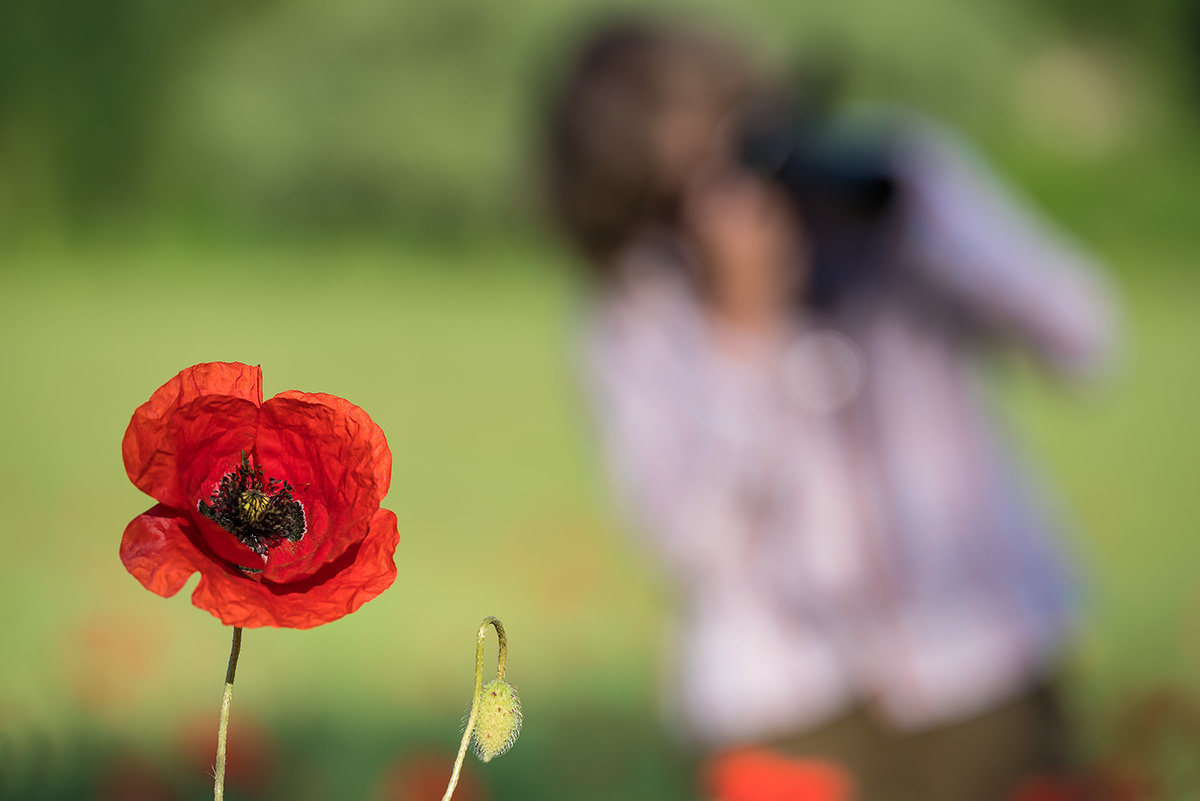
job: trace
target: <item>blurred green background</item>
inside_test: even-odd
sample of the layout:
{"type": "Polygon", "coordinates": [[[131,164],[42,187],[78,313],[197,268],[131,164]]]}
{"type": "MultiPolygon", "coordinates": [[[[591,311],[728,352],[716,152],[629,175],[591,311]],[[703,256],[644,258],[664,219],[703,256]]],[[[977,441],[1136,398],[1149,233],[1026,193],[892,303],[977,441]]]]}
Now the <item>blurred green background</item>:
{"type": "MultiPolygon", "coordinates": [[[[151,504],[124,477],[119,443],[132,410],[180,368],[205,360],[261,363],[268,395],[290,388],[337,393],[364,407],[387,432],[396,463],[389,499],[402,527],[396,586],[352,616],[313,631],[247,630],[234,703],[229,798],[418,798],[421,780],[441,791],[471,689],[475,625],[489,613],[505,621],[511,640],[510,675],[525,697],[526,731],[512,752],[486,768],[470,765],[463,799],[652,799],[692,797],[690,776],[656,717],[664,592],[625,535],[607,497],[572,368],[577,297],[569,255],[539,223],[535,171],[539,104],[575,34],[595,15],[636,6],[621,3],[493,2],[48,0],[27,4],[0,3],[0,372],[7,377],[0,410],[0,799],[204,799],[230,631],[180,596],[166,601],[144,591],[116,559],[123,526],[151,504]]],[[[1062,396],[1021,365],[1009,365],[1000,388],[1016,432],[1041,461],[1074,519],[1090,611],[1071,676],[1075,712],[1091,758],[1107,765],[1143,762],[1169,798],[1196,798],[1200,676],[1200,502],[1195,398],[1200,391],[1200,277],[1196,276],[1200,14],[1195,3],[876,1],[801,4],[756,0],[657,6],[726,24],[774,59],[808,52],[842,65],[847,96],[911,104],[958,126],[1030,197],[1109,265],[1125,306],[1125,346],[1111,383],[1092,394],[1062,396]]]]}

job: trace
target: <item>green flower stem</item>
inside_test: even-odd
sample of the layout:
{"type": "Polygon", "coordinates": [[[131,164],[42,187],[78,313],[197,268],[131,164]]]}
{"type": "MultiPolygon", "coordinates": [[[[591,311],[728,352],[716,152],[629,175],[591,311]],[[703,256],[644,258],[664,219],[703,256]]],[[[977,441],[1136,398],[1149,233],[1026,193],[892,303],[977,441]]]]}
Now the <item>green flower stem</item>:
{"type": "Polygon", "coordinates": [[[474,729],[482,686],[483,670],[483,655],[486,632],[489,625],[495,628],[498,640],[497,678],[504,679],[507,659],[507,639],[503,625],[497,618],[490,616],[483,620],[478,630],[477,639],[475,678],[474,691],[468,718],[458,753],[453,768],[452,775],[442,801],[449,801],[458,782],[463,761],[474,729]]]}
{"type": "Polygon", "coordinates": [[[231,650],[228,665],[220,713],[216,760],[214,772],[214,801],[222,801],[224,792],[224,785],[226,762],[226,749],[229,712],[234,680],[241,647],[242,633],[242,627],[234,627],[231,650]]]}

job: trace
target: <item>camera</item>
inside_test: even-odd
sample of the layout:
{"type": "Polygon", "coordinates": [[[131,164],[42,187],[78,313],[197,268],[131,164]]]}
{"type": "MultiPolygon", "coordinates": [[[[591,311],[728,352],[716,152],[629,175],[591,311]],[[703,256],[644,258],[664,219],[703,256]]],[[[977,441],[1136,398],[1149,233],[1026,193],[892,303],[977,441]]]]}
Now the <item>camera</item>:
{"type": "Polygon", "coordinates": [[[837,129],[831,121],[775,109],[759,109],[744,116],[737,141],[739,163],[781,187],[792,204],[808,236],[811,248],[803,304],[823,311],[835,307],[885,270],[888,245],[901,194],[899,176],[894,166],[893,148],[885,136],[854,135],[837,129]]]}

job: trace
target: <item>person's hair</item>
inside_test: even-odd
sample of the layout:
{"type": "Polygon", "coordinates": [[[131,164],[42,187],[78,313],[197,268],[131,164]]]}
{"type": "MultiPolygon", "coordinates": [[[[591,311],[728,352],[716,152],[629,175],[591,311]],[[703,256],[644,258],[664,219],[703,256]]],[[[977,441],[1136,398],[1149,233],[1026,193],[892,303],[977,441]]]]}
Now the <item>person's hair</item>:
{"type": "Polygon", "coordinates": [[[609,273],[615,255],[646,223],[670,222],[678,205],[678,187],[658,186],[652,128],[656,116],[676,102],[680,78],[703,92],[702,102],[713,112],[714,124],[758,92],[761,83],[753,68],[737,50],[707,33],[681,25],[642,20],[608,22],[592,31],[577,49],[548,108],[544,168],[549,212],[598,274],[609,273]]]}

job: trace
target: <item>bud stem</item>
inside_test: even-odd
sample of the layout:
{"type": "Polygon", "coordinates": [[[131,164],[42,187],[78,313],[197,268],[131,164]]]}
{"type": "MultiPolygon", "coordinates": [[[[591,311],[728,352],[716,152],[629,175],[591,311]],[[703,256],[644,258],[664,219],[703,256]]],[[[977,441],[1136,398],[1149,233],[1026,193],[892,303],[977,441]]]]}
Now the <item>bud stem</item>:
{"type": "Polygon", "coordinates": [[[216,762],[214,770],[214,801],[222,801],[223,797],[226,762],[226,748],[229,711],[236,669],[241,647],[242,633],[242,627],[234,627],[232,642],[220,712],[217,747],[216,762]]]}
{"type": "Polygon", "coordinates": [[[483,654],[487,628],[490,624],[495,628],[498,640],[498,650],[497,673],[498,678],[503,679],[505,674],[507,658],[507,639],[503,625],[497,618],[490,616],[482,621],[478,630],[477,639],[475,678],[474,690],[468,719],[449,783],[442,801],[449,801],[458,782],[466,751],[474,729],[482,687],[483,669],[483,654]]]}

